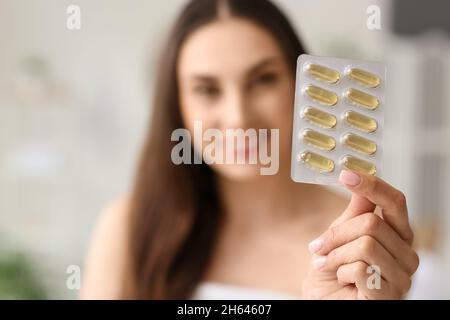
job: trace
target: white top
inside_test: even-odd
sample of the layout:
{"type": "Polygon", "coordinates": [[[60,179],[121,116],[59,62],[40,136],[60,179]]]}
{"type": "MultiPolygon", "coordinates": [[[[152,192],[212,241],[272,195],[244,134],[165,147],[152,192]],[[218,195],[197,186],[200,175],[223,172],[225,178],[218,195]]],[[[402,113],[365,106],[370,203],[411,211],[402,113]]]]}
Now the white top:
{"type": "Polygon", "coordinates": [[[199,284],[191,299],[198,300],[291,300],[300,299],[302,298],[288,294],[270,290],[247,287],[233,285],[213,282],[204,282],[199,284]]]}
{"type": "MultiPolygon", "coordinates": [[[[425,251],[419,251],[420,260],[420,264],[418,269],[414,276],[413,285],[406,299],[414,300],[417,299],[448,299],[448,292],[445,285],[443,287],[441,278],[445,273],[445,265],[438,255],[425,251]]],[[[253,288],[214,282],[203,282],[198,286],[191,299],[198,300],[300,300],[303,298],[285,293],[265,289],[253,288]]]]}

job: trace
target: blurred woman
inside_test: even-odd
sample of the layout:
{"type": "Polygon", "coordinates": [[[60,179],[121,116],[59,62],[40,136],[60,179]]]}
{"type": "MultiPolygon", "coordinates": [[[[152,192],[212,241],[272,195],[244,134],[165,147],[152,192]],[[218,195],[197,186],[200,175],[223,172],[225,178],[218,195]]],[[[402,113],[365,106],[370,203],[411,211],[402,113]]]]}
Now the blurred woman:
{"type": "MultiPolygon", "coordinates": [[[[412,275],[418,267],[418,256],[412,248],[413,234],[409,226],[405,195],[380,179],[348,171],[341,172],[340,181],[353,194],[350,200],[322,186],[295,183],[289,178],[292,117],[295,87],[295,69],[297,57],[306,50],[285,16],[268,0],[195,0],[188,3],[177,20],[162,55],[156,80],[154,110],[131,194],[110,206],[101,217],[88,257],[81,297],[86,298],[133,298],[137,299],[208,298],[269,297],[332,299],[401,299],[410,288],[412,275]],[[276,175],[260,175],[262,163],[252,164],[202,163],[176,164],[171,157],[176,142],[171,140],[172,132],[184,127],[193,137],[195,121],[200,121],[204,130],[213,129],[223,133],[228,129],[278,129],[279,140],[275,147],[279,153],[279,166],[276,175]],[[377,288],[370,285],[373,276],[379,276],[377,288]]],[[[248,155],[261,149],[261,141],[231,151],[248,155]]],[[[193,142],[190,146],[192,154],[200,155],[205,142],[193,142]]]]}

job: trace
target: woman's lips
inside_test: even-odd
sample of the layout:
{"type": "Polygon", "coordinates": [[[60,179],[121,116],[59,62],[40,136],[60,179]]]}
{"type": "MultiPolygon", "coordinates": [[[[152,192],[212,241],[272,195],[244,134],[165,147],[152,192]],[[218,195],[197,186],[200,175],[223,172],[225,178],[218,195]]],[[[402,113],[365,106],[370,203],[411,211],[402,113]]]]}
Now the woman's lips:
{"type": "Polygon", "coordinates": [[[258,147],[258,143],[257,139],[251,139],[247,138],[246,137],[245,142],[242,146],[238,146],[236,140],[234,144],[234,149],[233,149],[235,157],[241,155],[245,156],[245,159],[249,159],[250,155],[254,153],[257,158],[258,147]]]}
{"type": "MultiPolygon", "coordinates": [[[[253,163],[258,161],[258,154],[260,151],[260,144],[259,139],[260,135],[256,129],[252,129],[256,131],[256,134],[251,136],[247,135],[242,137],[234,135],[227,137],[225,133],[223,139],[219,141],[215,140],[215,148],[223,149],[222,150],[224,157],[228,159],[228,155],[232,156],[235,159],[231,161],[242,163],[241,162],[243,158],[247,162],[253,163]],[[242,144],[238,143],[242,141],[242,144]]],[[[261,137],[265,140],[270,140],[271,133],[268,129],[267,136],[261,137]]]]}

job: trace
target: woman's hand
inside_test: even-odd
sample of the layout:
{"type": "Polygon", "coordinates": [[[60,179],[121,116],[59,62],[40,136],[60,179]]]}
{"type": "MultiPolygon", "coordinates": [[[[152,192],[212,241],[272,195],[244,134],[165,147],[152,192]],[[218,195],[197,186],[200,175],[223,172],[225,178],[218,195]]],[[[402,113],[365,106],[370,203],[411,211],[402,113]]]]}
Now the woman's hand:
{"type": "Polygon", "coordinates": [[[408,216],[405,195],[377,177],[358,174],[345,170],[341,173],[339,180],[352,192],[351,201],[346,209],[320,237],[310,243],[309,248],[313,254],[310,271],[303,284],[303,297],[311,299],[402,299],[411,287],[411,277],[418,267],[419,261],[418,256],[411,246],[413,241],[413,233],[408,221],[408,216]],[[376,205],[380,208],[380,212],[375,212],[376,205]]]}

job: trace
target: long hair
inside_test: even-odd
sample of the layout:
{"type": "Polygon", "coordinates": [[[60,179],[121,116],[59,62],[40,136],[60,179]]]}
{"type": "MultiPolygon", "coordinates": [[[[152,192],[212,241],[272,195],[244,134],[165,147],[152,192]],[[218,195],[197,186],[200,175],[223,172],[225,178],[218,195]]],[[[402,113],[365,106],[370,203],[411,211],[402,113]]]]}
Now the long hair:
{"type": "Polygon", "coordinates": [[[189,297],[204,275],[210,259],[220,224],[223,211],[215,180],[215,174],[207,164],[187,164],[175,165],[171,160],[171,151],[175,143],[171,141],[171,134],[175,129],[184,128],[179,105],[177,67],[180,49],[187,37],[198,28],[217,19],[220,11],[225,6],[228,13],[233,16],[249,19],[271,33],[278,42],[293,73],[298,55],[304,52],[303,46],[290,23],[277,7],[267,0],[193,0],[188,3],[176,21],[161,56],[156,82],[154,108],[144,146],[136,174],[134,188],[130,197],[129,244],[129,276],[125,281],[124,297],[136,299],[180,299],[189,297]]]}

